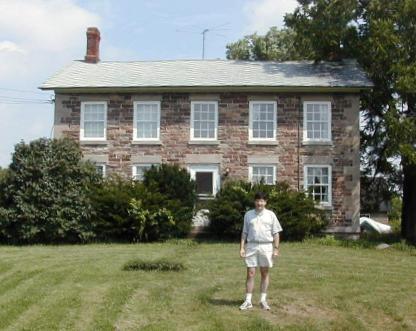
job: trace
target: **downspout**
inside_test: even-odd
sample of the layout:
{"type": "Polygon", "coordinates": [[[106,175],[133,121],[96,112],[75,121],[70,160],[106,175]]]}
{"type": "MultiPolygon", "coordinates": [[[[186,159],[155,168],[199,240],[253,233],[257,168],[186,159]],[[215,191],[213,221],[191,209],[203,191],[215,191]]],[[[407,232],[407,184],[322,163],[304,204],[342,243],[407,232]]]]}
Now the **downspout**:
{"type": "Polygon", "coordinates": [[[298,140],[297,157],[297,161],[298,165],[297,170],[298,188],[298,192],[300,192],[300,130],[301,112],[301,108],[299,104],[298,107],[298,113],[297,130],[298,128],[297,136],[298,140]]]}

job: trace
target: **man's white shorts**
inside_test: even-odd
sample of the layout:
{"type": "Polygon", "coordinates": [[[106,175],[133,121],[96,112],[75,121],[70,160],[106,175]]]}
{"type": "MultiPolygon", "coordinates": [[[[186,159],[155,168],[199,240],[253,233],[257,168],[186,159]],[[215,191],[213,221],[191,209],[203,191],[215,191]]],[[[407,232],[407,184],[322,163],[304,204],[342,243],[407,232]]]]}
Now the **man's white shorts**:
{"type": "Polygon", "coordinates": [[[245,262],[247,267],[273,267],[273,243],[247,243],[245,246],[245,262]]]}

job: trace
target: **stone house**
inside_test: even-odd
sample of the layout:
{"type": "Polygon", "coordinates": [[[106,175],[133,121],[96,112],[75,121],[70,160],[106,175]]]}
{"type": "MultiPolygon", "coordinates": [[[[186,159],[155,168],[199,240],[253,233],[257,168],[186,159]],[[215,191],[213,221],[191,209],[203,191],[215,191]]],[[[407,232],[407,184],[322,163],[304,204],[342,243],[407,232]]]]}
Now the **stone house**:
{"type": "Polygon", "coordinates": [[[85,158],[96,163],[98,169],[105,175],[115,172],[140,179],[146,167],[163,163],[176,163],[187,168],[197,183],[199,196],[204,197],[216,194],[225,179],[263,180],[271,184],[277,181],[286,181],[297,190],[311,189],[314,199],[331,214],[331,223],[328,232],[355,233],[359,231],[360,190],[359,123],[360,92],[373,86],[354,60],[331,63],[295,62],[261,62],[218,60],[185,60],[163,61],[107,62],[99,60],[100,33],[95,27],[87,30],[87,53],[84,61],[75,61],[50,78],[41,86],[41,90],[54,90],[55,96],[54,137],[68,136],[80,142],[85,158]]]}

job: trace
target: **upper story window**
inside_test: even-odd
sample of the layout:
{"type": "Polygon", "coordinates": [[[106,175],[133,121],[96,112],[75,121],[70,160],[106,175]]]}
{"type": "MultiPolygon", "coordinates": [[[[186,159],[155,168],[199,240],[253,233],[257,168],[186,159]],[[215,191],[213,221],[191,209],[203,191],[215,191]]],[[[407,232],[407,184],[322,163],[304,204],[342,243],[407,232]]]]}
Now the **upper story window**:
{"type": "Polygon", "coordinates": [[[249,106],[249,140],[260,140],[271,141],[276,140],[277,106],[276,102],[272,101],[250,101],[249,106]]]}
{"type": "Polygon", "coordinates": [[[249,177],[251,182],[254,183],[258,183],[263,182],[263,183],[268,185],[272,185],[275,183],[276,179],[276,168],[274,165],[256,164],[258,165],[254,164],[249,166],[249,177]]]}
{"type": "Polygon", "coordinates": [[[191,140],[217,140],[218,122],[218,102],[198,101],[191,101],[191,130],[190,134],[191,140]]]}
{"type": "Polygon", "coordinates": [[[133,135],[133,140],[160,140],[160,101],[138,101],[134,102],[133,135]]]}
{"type": "Polygon", "coordinates": [[[332,173],[331,166],[327,165],[308,165],[304,167],[304,184],[305,190],[309,192],[312,196],[314,201],[321,203],[319,204],[330,206],[332,198],[332,185],[331,181],[332,173]]]}
{"type": "Polygon", "coordinates": [[[80,134],[80,140],[106,140],[107,113],[107,102],[81,102],[81,111],[80,134]]]}
{"type": "Polygon", "coordinates": [[[331,103],[322,101],[318,102],[311,102],[307,101],[309,102],[304,102],[304,133],[303,135],[304,141],[311,141],[326,142],[331,141],[331,103]]]}

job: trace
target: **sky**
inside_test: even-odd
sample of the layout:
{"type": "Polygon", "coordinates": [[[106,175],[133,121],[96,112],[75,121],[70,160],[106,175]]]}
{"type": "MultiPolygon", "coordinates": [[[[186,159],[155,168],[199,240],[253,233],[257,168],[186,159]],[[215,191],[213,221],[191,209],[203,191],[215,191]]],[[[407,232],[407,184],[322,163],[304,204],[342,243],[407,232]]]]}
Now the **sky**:
{"type": "Polygon", "coordinates": [[[293,11],[297,4],[295,0],[212,0],[208,1],[196,0],[83,0],[0,0],[0,82],[0,167],[7,167],[11,161],[14,145],[22,141],[28,142],[41,137],[51,137],[53,125],[53,91],[42,92],[38,88],[44,81],[73,60],[81,60],[85,57],[87,27],[95,26],[101,31],[100,59],[106,61],[158,60],[179,59],[200,59],[202,55],[202,30],[211,29],[206,35],[205,59],[225,59],[226,45],[252,33],[265,34],[271,26],[282,27],[284,14],[293,11]]]}

